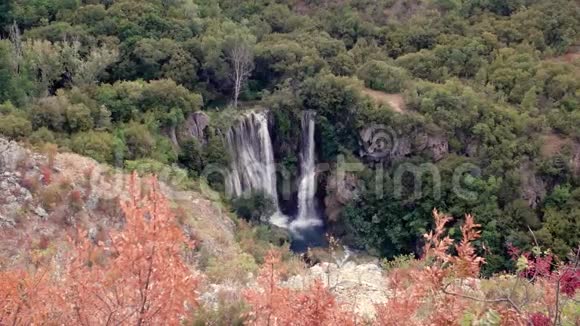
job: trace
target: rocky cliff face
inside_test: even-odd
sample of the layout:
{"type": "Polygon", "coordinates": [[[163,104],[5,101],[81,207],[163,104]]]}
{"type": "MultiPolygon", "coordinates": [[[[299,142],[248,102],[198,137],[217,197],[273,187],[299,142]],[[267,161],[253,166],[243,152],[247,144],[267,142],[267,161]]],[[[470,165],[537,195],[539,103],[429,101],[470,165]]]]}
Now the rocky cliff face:
{"type": "Polygon", "coordinates": [[[5,228],[14,228],[22,219],[24,209],[29,214],[37,218],[42,219],[47,217],[47,212],[41,207],[33,203],[33,196],[30,190],[25,187],[24,174],[29,173],[40,173],[38,162],[42,161],[42,156],[33,154],[24,149],[14,142],[10,142],[0,138],[0,229],[5,228]]]}
{"type": "Polygon", "coordinates": [[[185,141],[192,138],[197,140],[201,144],[205,144],[207,140],[206,137],[206,129],[210,123],[210,119],[208,115],[203,112],[199,111],[191,114],[187,117],[185,122],[179,129],[178,135],[176,138],[181,142],[185,141]]]}
{"type": "Polygon", "coordinates": [[[536,173],[531,162],[526,162],[521,165],[520,170],[520,186],[522,199],[523,199],[527,202],[529,207],[535,208],[542,202],[546,195],[546,184],[536,173]]]}
{"type": "Polygon", "coordinates": [[[343,208],[356,196],[360,189],[357,178],[356,176],[350,173],[346,173],[340,176],[335,171],[327,178],[326,195],[324,199],[325,209],[325,214],[328,220],[328,221],[335,222],[337,221],[343,208]]]}
{"type": "MultiPolygon", "coordinates": [[[[430,157],[432,161],[438,161],[444,158],[449,152],[449,147],[447,139],[442,133],[421,131],[408,134],[401,134],[388,127],[382,126],[370,126],[360,131],[361,148],[359,154],[362,159],[368,164],[372,165],[376,164],[388,166],[409,156],[422,154],[430,157]]],[[[355,175],[348,173],[339,176],[334,172],[327,177],[325,187],[326,192],[324,197],[325,211],[326,215],[329,221],[336,221],[342,210],[357,194],[361,188],[355,175]]]]}
{"type": "Polygon", "coordinates": [[[442,132],[429,132],[421,130],[406,134],[401,133],[389,127],[381,126],[369,126],[360,131],[360,135],[361,143],[359,155],[365,160],[376,163],[381,163],[389,165],[395,162],[399,161],[408,156],[421,154],[429,156],[434,161],[438,161],[445,157],[449,152],[449,147],[448,140],[442,132]]]}

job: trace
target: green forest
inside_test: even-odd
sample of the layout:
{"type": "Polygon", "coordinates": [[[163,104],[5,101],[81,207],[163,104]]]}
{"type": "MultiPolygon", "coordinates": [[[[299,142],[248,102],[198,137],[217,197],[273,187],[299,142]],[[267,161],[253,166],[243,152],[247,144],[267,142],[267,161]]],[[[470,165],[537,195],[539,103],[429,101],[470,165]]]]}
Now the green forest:
{"type": "MultiPolygon", "coordinates": [[[[508,243],[527,250],[537,245],[550,249],[563,260],[580,242],[580,4],[572,0],[204,0],[3,0],[0,4],[0,135],[39,148],[55,143],[61,151],[77,152],[103,163],[131,170],[156,170],[168,166],[187,173],[189,180],[199,180],[208,166],[227,166],[230,160],[223,134],[241,112],[265,107],[271,114],[275,159],[294,173],[298,169],[301,111],[316,111],[317,161],[333,165],[340,160],[362,164],[368,169],[351,173],[359,189],[328,223],[328,231],[341,238],[345,244],[382,258],[418,253],[424,233],[431,229],[433,208],[457,218],[449,234],[459,238],[463,214],[474,214],[482,227],[482,237],[473,243],[488,263],[483,267],[483,275],[515,269],[506,250],[508,243]],[[370,125],[387,126],[400,149],[386,158],[365,157],[360,132],[370,125]],[[414,181],[402,175],[402,195],[393,190],[398,168],[426,164],[439,170],[440,182],[429,173],[422,173],[422,196],[412,196],[414,181]],[[193,115],[201,111],[210,118],[202,140],[187,133],[193,115]],[[460,166],[477,166],[458,180],[453,175],[460,166]],[[458,182],[477,197],[460,196],[455,188],[458,182]],[[397,108],[388,97],[401,98],[404,104],[397,108]],[[384,169],[384,178],[376,179],[376,169],[384,169]]],[[[259,220],[269,200],[258,193],[253,199],[230,203],[245,218],[259,220]]],[[[319,198],[329,197],[329,172],[318,174],[319,198]]],[[[217,192],[224,192],[223,179],[206,180],[217,192]]]]}

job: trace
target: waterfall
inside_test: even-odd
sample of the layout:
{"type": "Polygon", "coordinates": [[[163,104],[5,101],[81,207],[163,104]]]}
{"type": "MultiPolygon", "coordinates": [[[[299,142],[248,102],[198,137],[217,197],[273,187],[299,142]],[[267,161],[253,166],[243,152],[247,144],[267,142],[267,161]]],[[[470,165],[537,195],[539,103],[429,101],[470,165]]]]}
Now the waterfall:
{"type": "Polygon", "coordinates": [[[296,218],[290,225],[291,230],[311,228],[321,226],[323,223],[317,211],[315,198],[316,192],[315,146],[314,136],[315,130],[315,112],[309,111],[304,111],[301,122],[302,130],[301,161],[300,169],[301,173],[298,194],[298,214],[296,218]]]}
{"type": "Polygon", "coordinates": [[[244,116],[233,126],[229,130],[227,134],[227,141],[229,152],[231,156],[231,170],[226,180],[226,190],[229,195],[233,197],[239,197],[247,193],[258,191],[262,191],[272,199],[276,210],[278,210],[278,197],[276,187],[276,179],[273,149],[268,128],[267,112],[263,112],[257,113],[253,112],[244,116]]]}
{"type": "Polygon", "coordinates": [[[227,144],[231,159],[230,171],[226,179],[226,192],[233,197],[239,197],[257,191],[262,191],[273,200],[276,212],[269,218],[272,224],[289,229],[293,235],[293,249],[304,250],[308,247],[323,244],[323,222],[317,210],[316,193],[315,144],[314,138],[315,130],[315,113],[310,111],[304,111],[301,122],[302,134],[300,157],[300,174],[298,192],[298,213],[292,222],[288,224],[288,217],[280,212],[276,187],[276,174],[272,143],[268,128],[267,112],[249,113],[240,118],[227,132],[227,144]]]}

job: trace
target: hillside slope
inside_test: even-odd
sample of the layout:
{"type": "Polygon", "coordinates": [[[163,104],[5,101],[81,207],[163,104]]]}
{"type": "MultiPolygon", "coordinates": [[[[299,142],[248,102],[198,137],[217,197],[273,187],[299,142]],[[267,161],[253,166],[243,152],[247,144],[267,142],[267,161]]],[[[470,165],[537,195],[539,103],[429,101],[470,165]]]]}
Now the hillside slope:
{"type": "MultiPolygon", "coordinates": [[[[70,153],[58,153],[40,154],[29,150],[12,141],[0,138],[0,231],[14,236],[0,238],[0,262],[15,263],[23,257],[27,248],[13,245],[15,241],[21,242],[27,239],[50,241],[63,237],[65,233],[78,228],[89,230],[89,235],[97,241],[99,234],[111,228],[118,228],[122,224],[119,202],[127,196],[126,191],[128,175],[122,171],[100,164],[92,159],[70,153]]],[[[206,198],[199,192],[177,190],[161,180],[161,189],[166,196],[171,199],[183,226],[211,256],[232,257],[240,253],[240,248],[235,239],[234,231],[235,226],[227,211],[216,202],[206,198]]]]}

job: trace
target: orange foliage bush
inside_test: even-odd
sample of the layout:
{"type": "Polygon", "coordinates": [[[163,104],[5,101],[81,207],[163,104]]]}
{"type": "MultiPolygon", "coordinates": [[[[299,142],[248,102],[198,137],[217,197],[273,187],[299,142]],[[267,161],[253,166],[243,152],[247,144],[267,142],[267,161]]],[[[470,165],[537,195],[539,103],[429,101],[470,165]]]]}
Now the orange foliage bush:
{"type": "Polygon", "coordinates": [[[56,302],[61,302],[56,298],[50,300],[56,289],[50,282],[48,272],[44,270],[40,270],[32,275],[24,271],[19,270],[15,271],[9,271],[0,273],[0,325],[42,325],[57,319],[60,311],[56,302]]]}
{"type": "Polygon", "coordinates": [[[294,290],[280,286],[280,272],[279,267],[281,262],[280,253],[271,250],[266,257],[264,265],[260,272],[258,279],[259,288],[248,290],[244,293],[247,302],[253,307],[248,315],[248,324],[257,326],[270,325],[355,325],[354,315],[342,307],[328,290],[319,282],[315,282],[308,288],[304,290],[294,290]]]}
{"type": "Polygon", "coordinates": [[[130,200],[121,204],[126,222],[123,230],[111,232],[107,242],[94,245],[88,240],[87,232],[80,232],[77,241],[73,241],[73,250],[66,256],[64,267],[49,272],[45,270],[32,273],[9,271],[0,273],[0,301],[2,305],[0,312],[0,325],[8,324],[17,325],[41,324],[91,325],[104,324],[127,325],[144,325],[179,324],[183,316],[196,306],[198,275],[182,262],[182,251],[185,246],[192,246],[175,221],[167,201],[162,195],[155,180],[150,181],[148,194],[141,194],[137,179],[133,174],[129,188],[130,200]]]}
{"type": "Polygon", "coordinates": [[[44,185],[49,185],[52,183],[53,175],[52,168],[46,165],[41,165],[40,168],[40,172],[42,177],[42,181],[44,185]]]}

